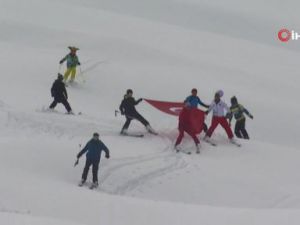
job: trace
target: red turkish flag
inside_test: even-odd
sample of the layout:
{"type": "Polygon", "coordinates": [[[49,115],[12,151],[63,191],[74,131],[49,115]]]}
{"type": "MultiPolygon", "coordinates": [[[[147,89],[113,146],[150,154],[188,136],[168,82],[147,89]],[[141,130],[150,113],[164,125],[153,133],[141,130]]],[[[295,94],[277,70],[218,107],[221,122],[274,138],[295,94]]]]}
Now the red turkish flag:
{"type": "Polygon", "coordinates": [[[186,105],[182,102],[169,102],[153,100],[147,99],[143,99],[146,101],[154,107],[161,111],[171,115],[178,116],[179,116],[179,127],[183,128],[183,129],[197,134],[201,132],[203,128],[203,124],[205,119],[205,114],[202,110],[195,108],[187,108],[183,106],[186,105]]]}
{"type": "Polygon", "coordinates": [[[160,101],[147,99],[143,99],[151,105],[159,110],[168,114],[174,115],[175,116],[179,116],[179,115],[181,111],[184,106],[184,103],[182,102],[172,102],[160,101]]]}

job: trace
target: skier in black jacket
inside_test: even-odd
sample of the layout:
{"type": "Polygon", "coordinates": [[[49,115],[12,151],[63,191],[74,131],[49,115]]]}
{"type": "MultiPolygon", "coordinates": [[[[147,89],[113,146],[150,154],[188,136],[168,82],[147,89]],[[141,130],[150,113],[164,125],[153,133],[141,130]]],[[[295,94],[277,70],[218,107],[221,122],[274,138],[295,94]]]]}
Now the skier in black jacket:
{"type": "Polygon", "coordinates": [[[129,134],[127,132],[129,126],[131,122],[131,120],[135,119],[139,121],[144,125],[148,132],[153,134],[157,134],[154,129],[150,126],[149,122],[141,115],[138,113],[135,107],[136,105],[140,103],[143,99],[141,98],[136,101],[132,96],[133,95],[133,91],[130,89],[128,89],[120,106],[119,108],[122,115],[125,115],[126,119],[126,121],[121,131],[121,134],[125,135],[129,134]]]}
{"type": "Polygon", "coordinates": [[[65,107],[67,111],[69,114],[73,114],[72,110],[68,101],[67,102],[68,97],[64,82],[63,81],[63,75],[59,74],[58,73],[58,77],[53,84],[51,90],[51,96],[55,99],[49,107],[50,109],[54,109],[56,107],[57,103],[62,103],[65,107]]]}
{"type": "Polygon", "coordinates": [[[246,139],[250,139],[247,131],[245,127],[246,121],[246,117],[244,116],[244,112],[249,118],[253,119],[254,118],[253,116],[243,105],[239,104],[237,99],[234,95],[231,99],[231,104],[230,111],[231,113],[229,117],[229,122],[230,124],[233,117],[236,119],[235,130],[235,135],[239,138],[246,139]]]}

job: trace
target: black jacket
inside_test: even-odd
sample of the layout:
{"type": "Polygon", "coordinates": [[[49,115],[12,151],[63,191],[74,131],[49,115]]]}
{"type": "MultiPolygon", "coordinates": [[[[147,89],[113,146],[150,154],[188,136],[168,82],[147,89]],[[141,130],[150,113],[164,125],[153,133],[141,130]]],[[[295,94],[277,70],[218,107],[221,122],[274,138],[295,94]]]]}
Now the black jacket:
{"type": "Polygon", "coordinates": [[[123,101],[122,101],[120,106],[119,108],[121,113],[126,115],[133,116],[137,114],[138,112],[136,110],[135,105],[139,104],[142,100],[143,99],[140,99],[136,101],[133,97],[129,97],[126,95],[125,94],[123,101]]]}
{"type": "Polygon", "coordinates": [[[67,99],[68,97],[67,92],[65,86],[65,85],[62,80],[57,79],[53,84],[51,89],[51,93],[52,97],[54,97],[55,100],[60,101],[64,99],[67,99]]]}

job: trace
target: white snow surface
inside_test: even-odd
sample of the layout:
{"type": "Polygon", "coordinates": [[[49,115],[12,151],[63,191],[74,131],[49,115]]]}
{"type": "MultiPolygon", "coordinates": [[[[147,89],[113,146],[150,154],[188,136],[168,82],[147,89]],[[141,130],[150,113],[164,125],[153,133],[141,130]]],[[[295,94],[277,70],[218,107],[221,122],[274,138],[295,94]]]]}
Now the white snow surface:
{"type": "Polygon", "coordinates": [[[231,0],[226,2],[201,0],[154,0],[150,1],[130,0],[0,0],[0,60],[1,64],[0,103],[0,223],[4,225],[88,225],[95,224],[116,225],[171,224],[240,225],[261,224],[265,225],[300,224],[300,176],[299,99],[299,40],[284,44],[275,39],[280,28],[297,29],[299,3],[295,1],[243,1],[231,0]],[[146,133],[144,138],[122,137],[119,133],[125,118],[114,114],[126,90],[132,87],[136,99],[140,97],[168,101],[182,101],[194,86],[198,89],[199,95],[204,102],[210,103],[216,90],[223,89],[225,93],[223,98],[228,104],[231,96],[236,95],[240,101],[254,116],[254,120],[247,119],[247,127],[251,141],[241,141],[242,147],[238,148],[229,143],[223,130],[219,127],[212,138],[219,146],[214,147],[202,142],[200,155],[195,154],[195,148],[191,139],[187,136],[182,143],[182,149],[193,151],[192,155],[176,154],[172,148],[177,135],[177,118],[160,112],[143,101],[136,107],[159,133],[157,137],[147,133],[141,124],[132,121],[130,131],[146,133]],[[70,44],[80,47],[78,54],[82,65],[82,76],[78,76],[76,85],[68,87],[69,101],[76,114],[82,111],[82,115],[68,116],[61,105],[57,106],[56,112],[48,113],[41,111],[51,103],[50,88],[58,73],[66,69],[58,66],[59,60],[67,54],[70,44]],[[95,131],[99,132],[104,143],[111,149],[111,159],[101,159],[99,175],[100,187],[96,190],[78,186],[85,159],[81,158],[79,166],[73,167],[80,145],[84,145],[95,131]]]}

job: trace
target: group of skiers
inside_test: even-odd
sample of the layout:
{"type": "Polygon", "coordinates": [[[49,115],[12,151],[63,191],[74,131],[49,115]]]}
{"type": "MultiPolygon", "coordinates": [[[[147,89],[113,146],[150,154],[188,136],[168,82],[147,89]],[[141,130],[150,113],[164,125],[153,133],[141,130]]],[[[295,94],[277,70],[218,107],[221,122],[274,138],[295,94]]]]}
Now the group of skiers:
{"type": "MultiPolygon", "coordinates": [[[[66,109],[68,114],[74,114],[70,105],[68,101],[68,96],[66,88],[66,84],[70,75],[71,75],[69,82],[72,83],[74,82],[76,74],[76,68],[80,63],[78,57],[76,53],[79,49],[75,47],[68,47],[70,52],[58,63],[63,64],[66,60],[67,68],[63,76],[59,73],[51,88],[51,95],[54,99],[52,103],[50,104],[49,109],[53,111],[57,104],[60,103],[64,105],[66,109]]],[[[82,174],[82,178],[79,185],[85,185],[89,169],[92,165],[93,182],[90,188],[94,188],[98,186],[98,170],[102,151],[104,151],[106,158],[110,157],[109,150],[105,145],[99,138],[99,133],[94,133],[92,138],[80,152],[78,153],[77,157],[76,166],[78,163],[78,161],[81,156],[86,153],[86,161],[84,169],[82,174]]],[[[157,134],[146,119],[138,113],[135,107],[140,102],[144,99],[140,99],[136,101],[133,97],[133,91],[130,89],[128,89],[123,99],[119,108],[122,115],[126,116],[126,121],[120,133],[123,135],[128,135],[127,131],[130,124],[133,119],[140,121],[145,127],[148,132],[153,134],[157,134]]]]}
{"type": "MultiPolygon", "coordinates": [[[[252,119],[253,117],[246,108],[239,104],[237,99],[234,95],[231,99],[231,104],[230,108],[221,99],[224,94],[222,90],[217,91],[211,104],[206,104],[198,97],[196,88],[191,89],[191,95],[186,98],[184,102],[184,106],[179,117],[179,134],[175,143],[175,148],[177,152],[181,150],[179,146],[186,131],[194,140],[196,147],[196,153],[200,153],[200,141],[195,131],[188,128],[189,119],[192,113],[197,109],[199,105],[207,109],[205,112],[206,115],[212,112],[212,121],[210,127],[208,128],[204,121],[202,127],[205,134],[204,141],[211,143],[210,139],[216,127],[220,124],[226,132],[230,142],[235,143],[234,135],[231,129],[231,122],[234,116],[236,122],[234,132],[237,138],[249,139],[249,136],[245,127],[246,119],[244,113],[252,119]]],[[[69,47],[70,51],[59,63],[62,64],[66,61],[67,69],[63,75],[59,73],[51,88],[51,95],[54,99],[48,109],[53,110],[58,103],[62,103],[65,107],[68,114],[74,114],[68,100],[68,96],[66,88],[66,82],[68,81],[68,77],[71,75],[70,83],[74,82],[76,73],[76,68],[80,63],[76,53],[79,49],[75,47],[69,47]]],[[[94,133],[92,138],[78,154],[77,157],[77,164],[80,157],[86,153],[86,163],[82,175],[80,186],[84,185],[86,181],[89,169],[92,165],[93,182],[90,188],[94,188],[98,186],[98,170],[102,151],[104,150],[106,158],[110,158],[109,150],[99,138],[99,133],[94,133]]],[[[157,135],[157,132],[151,127],[149,122],[136,110],[135,106],[144,100],[141,98],[137,100],[134,99],[132,90],[128,89],[119,107],[120,113],[125,116],[126,120],[120,132],[121,135],[129,135],[128,130],[130,124],[132,120],[136,120],[142,123],[149,133],[157,135]]]]}
{"type": "Polygon", "coordinates": [[[193,130],[187,129],[187,119],[194,108],[196,108],[200,105],[207,109],[205,112],[206,115],[212,111],[213,115],[211,125],[208,129],[205,123],[203,125],[203,130],[205,133],[204,141],[208,142],[214,145],[215,144],[209,140],[215,130],[219,124],[223,127],[231,143],[237,144],[234,138],[234,135],[231,129],[231,123],[233,116],[236,120],[236,122],[234,131],[237,138],[249,139],[248,133],[245,127],[246,119],[244,113],[252,119],[254,118],[247,109],[242,105],[238,103],[236,96],[231,97],[231,104],[230,109],[225,102],[221,100],[221,99],[224,94],[222,90],[216,91],[213,102],[209,105],[203,103],[197,95],[197,89],[193,88],[190,95],[184,101],[185,105],[179,117],[179,135],[176,141],[175,146],[176,151],[180,151],[179,145],[181,142],[185,132],[189,134],[193,139],[195,143],[196,147],[196,153],[200,153],[200,150],[199,146],[200,142],[196,134],[193,130]]]}
{"type": "Polygon", "coordinates": [[[64,77],[62,74],[58,73],[58,77],[57,78],[54,82],[51,88],[51,96],[55,99],[49,107],[50,110],[52,110],[56,107],[57,103],[62,103],[65,107],[67,111],[68,114],[73,114],[73,112],[70,105],[68,101],[68,95],[66,89],[66,83],[68,80],[68,78],[71,74],[71,77],[70,82],[73,83],[75,79],[76,71],[76,66],[81,65],[79,61],[78,57],[76,53],[79,49],[80,48],[69,46],[70,53],[65,56],[59,63],[61,66],[66,60],[67,69],[64,74],[64,77]]]}

